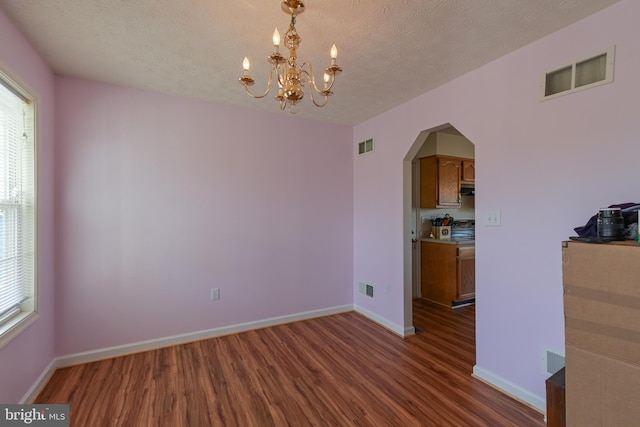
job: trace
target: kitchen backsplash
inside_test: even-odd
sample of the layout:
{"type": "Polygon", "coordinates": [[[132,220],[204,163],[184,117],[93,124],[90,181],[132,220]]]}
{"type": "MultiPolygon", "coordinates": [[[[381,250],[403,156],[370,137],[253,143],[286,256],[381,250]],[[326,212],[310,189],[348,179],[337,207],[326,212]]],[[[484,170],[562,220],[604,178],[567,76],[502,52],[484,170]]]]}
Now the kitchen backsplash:
{"type": "Polygon", "coordinates": [[[430,229],[430,218],[442,217],[447,214],[455,219],[464,220],[475,220],[475,211],[474,196],[461,196],[461,208],[443,209],[420,209],[420,216],[422,220],[421,235],[423,238],[428,237],[428,233],[430,229]]]}

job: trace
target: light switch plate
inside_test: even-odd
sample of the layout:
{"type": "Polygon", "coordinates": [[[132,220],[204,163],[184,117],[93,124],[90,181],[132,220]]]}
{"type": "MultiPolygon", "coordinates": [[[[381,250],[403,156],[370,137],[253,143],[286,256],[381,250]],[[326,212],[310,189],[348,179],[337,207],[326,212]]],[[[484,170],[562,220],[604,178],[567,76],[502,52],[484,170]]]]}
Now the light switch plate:
{"type": "Polygon", "coordinates": [[[494,211],[488,211],[485,217],[485,225],[490,226],[501,226],[501,213],[498,209],[494,211]]]}

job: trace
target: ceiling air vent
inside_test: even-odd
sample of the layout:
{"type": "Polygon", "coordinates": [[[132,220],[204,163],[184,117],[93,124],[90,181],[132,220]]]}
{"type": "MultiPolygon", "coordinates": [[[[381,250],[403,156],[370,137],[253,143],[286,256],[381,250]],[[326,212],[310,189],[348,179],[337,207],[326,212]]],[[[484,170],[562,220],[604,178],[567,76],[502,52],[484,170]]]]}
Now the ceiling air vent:
{"type": "Polygon", "coordinates": [[[374,147],[373,143],[373,139],[369,139],[365,141],[363,141],[358,143],[358,155],[362,155],[373,151],[373,147],[374,147]]]}
{"type": "Polygon", "coordinates": [[[547,99],[612,82],[613,81],[614,55],[615,47],[589,57],[578,60],[545,73],[543,80],[543,99],[547,99]]]}

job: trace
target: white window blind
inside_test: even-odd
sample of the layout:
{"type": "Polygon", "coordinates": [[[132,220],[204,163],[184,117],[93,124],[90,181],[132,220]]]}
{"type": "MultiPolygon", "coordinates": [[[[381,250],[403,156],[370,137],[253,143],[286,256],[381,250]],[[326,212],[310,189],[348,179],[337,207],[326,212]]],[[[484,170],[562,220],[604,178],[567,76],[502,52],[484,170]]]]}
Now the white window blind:
{"type": "Polygon", "coordinates": [[[21,90],[11,83],[0,74],[0,333],[5,334],[16,324],[16,319],[35,310],[35,183],[34,114],[33,101],[26,97],[21,90]]]}

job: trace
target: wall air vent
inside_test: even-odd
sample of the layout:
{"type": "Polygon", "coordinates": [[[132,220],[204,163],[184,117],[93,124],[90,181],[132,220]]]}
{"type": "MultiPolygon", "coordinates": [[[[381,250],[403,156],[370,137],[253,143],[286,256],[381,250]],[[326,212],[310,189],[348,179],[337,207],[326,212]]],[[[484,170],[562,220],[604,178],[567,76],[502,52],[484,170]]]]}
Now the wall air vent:
{"type": "Polygon", "coordinates": [[[373,139],[367,139],[369,140],[363,141],[358,143],[358,155],[362,155],[373,151],[374,145],[373,143],[373,139]]]}
{"type": "Polygon", "coordinates": [[[565,366],[565,357],[559,354],[546,350],[546,369],[548,374],[553,374],[557,372],[565,366]]]}
{"type": "Polygon", "coordinates": [[[374,287],[371,285],[364,282],[359,282],[359,293],[360,293],[372,298],[374,297],[374,287]]]}
{"type": "Polygon", "coordinates": [[[572,63],[564,65],[546,73],[543,78],[543,99],[548,99],[608,83],[613,82],[614,58],[615,47],[612,47],[607,50],[586,58],[583,58],[572,63]]]}
{"type": "Polygon", "coordinates": [[[366,296],[373,298],[374,296],[374,287],[368,284],[366,286],[366,296]]]}

